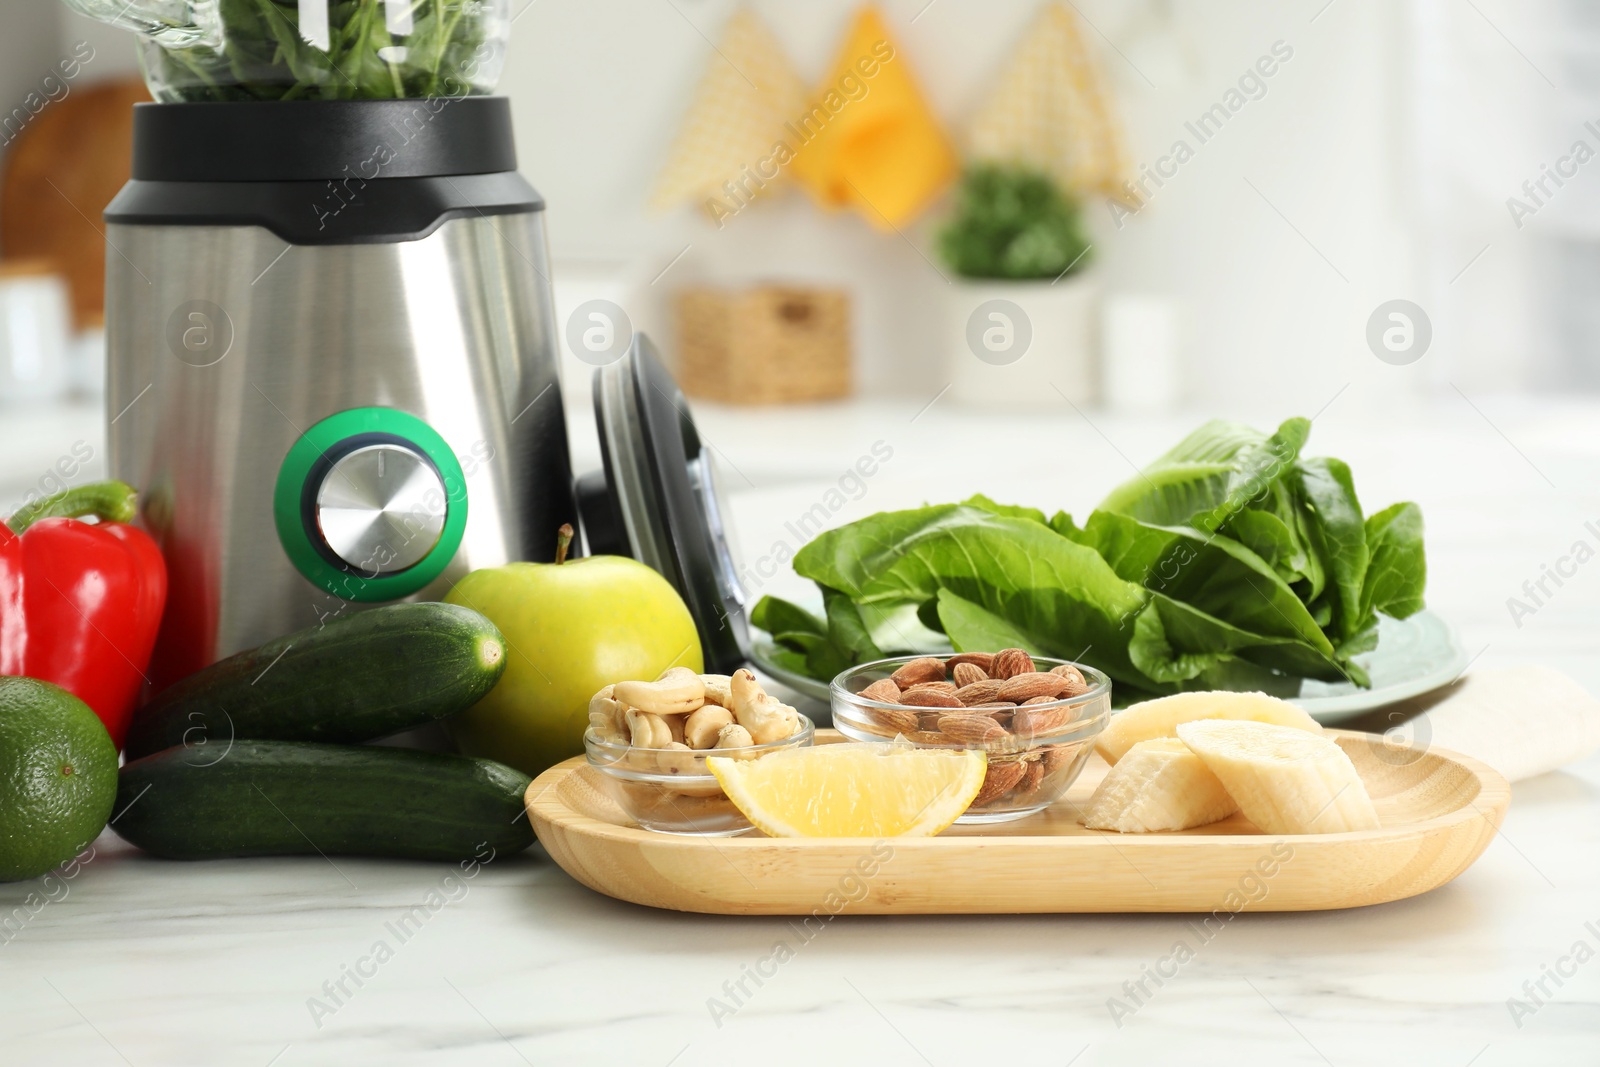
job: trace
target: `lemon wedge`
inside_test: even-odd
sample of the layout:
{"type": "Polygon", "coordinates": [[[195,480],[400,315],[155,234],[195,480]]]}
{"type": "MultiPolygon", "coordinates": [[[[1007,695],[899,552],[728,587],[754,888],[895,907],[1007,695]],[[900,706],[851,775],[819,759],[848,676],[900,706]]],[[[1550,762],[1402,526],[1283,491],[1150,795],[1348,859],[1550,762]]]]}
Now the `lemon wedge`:
{"type": "Polygon", "coordinates": [[[731,802],[759,829],[771,837],[860,837],[933,836],[948,827],[966,810],[983,785],[987,760],[982,750],[918,749],[905,744],[845,743],[778,751],[754,760],[712,756],[705,761],[731,802]]]}

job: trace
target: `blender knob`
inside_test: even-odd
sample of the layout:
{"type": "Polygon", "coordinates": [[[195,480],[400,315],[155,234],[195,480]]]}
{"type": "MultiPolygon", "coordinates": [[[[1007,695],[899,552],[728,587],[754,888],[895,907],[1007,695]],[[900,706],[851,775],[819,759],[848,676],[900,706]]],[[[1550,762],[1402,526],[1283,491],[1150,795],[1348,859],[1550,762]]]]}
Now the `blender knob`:
{"type": "Polygon", "coordinates": [[[398,443],[379,443],[357,448],[337,459],[328,469],[315,493],[315,524],[326,547],[344,563],[366,574],[381,575],[406,570],[427,557],[441,538],[449,508],[445,486],[436,467],[422,454],[398,443]]]}

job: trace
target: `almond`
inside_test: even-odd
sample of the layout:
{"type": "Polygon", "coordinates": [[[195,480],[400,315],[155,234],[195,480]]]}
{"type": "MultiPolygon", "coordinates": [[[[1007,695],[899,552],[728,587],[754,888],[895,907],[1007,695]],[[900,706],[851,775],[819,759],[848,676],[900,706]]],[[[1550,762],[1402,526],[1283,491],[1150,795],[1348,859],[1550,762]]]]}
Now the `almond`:
{"type": "Polygon", "coordinates": [[[935,731],[919,731],[906,735],[907,739],[918,744],[931,745],[943,745],[949,743],[949,739],[939,732],[935,731]]]}
{"type": "Polygon", "coordinates": [[[1066,678],[1070,686],[1063,692],[1062,697],[1073,697],[1088,692],[1092,687],[1077,667],[1070,664],[1064,664],[1051,669],[1050,673],[1066,678]]]}
{"type": "Polygon", "coordinates": [[[1009,728],[1016,705],[1006,702],[991,702],[986,704],[970,706],[966,710],[973,713],[985,715],[992,718],[1001,725],[1009,728]]]}
{"type": "Polygon", "coordinates": [[[901,699],[903,705],[911,707],[958,708],[963,707],[962,702],[952,693],[926,686],[920,686],[903,691],[901,699]]]}
{"type": "Polygon", "coordinates": [[[1018,799],[1029,796],[1037,791],[1044,777],[1043,759],[1026,761],[1024,765],[1024,772],[1016,786],[1013,798],[1018,799]]]}
{"type": "Polygon", "coordinates": [[[903,692],[909,692],[917,690],[934,690],[954,695],[958,687],[953,681],[935,681],[916,684],[903,692]]]}
{"type": "Polygon", "coordinates": [[[1034,706],[1046,704],[1053,704],[1059,702],[1057,698],[1046,696],[1039,696],[1023,701],[1021,706],[1034,706]]]}
{"type": "Polygon", "coordinates": [[[866,709],[865,718],[875,727],[873,732],[892,737],[898,734],[908,734],[916,731],[919,726],[918,716],[915,711],[894,709],[866,709]]]}
{"type": "Polygon", "coordinates": [[[987,680],[988,676],[986,672],[975,664],[968,662],[964,662],[955,665],[951,670],[951,679],[958,688],[972,685],[987,680]]]}
{"type": "Polygon", "coordinates": [[[872,683],[859,692],[858,696],[864,699],[887,703],[900,703],[901,691],[897,685],[889,678],[884,678],[872,683]]]}
{"type": "Polygon", "coordinates": [[[1016,675],[1036,672],[1036,666],[1030,655],[1024,649],[1008,648],[996,653],[987,672],[992,679],[1008,679],[1016,675]]]}
{"type": "Polygon", "coordinates": [[[1081,684],[1087,686],[1086,680],[1078,667],[1072,664],[1061,664],[1051,669],[1050,673],[1057,674],[1081,684]]]}
{"type": "Polygon", "coordinates": [[[953,671],[956,666],[966,663],[976,666],[987,674],[990,670],[994,657],[993,653],[973,652],[956,654],[945,661],[946,669],[953,671]]]}
{"type": "Polygon", "coordinates": [[[991,803],[1006,795],[1018,782],[1025,773],[1024,763],[1014,760],[1008,762],[992,763],[988,765],[983,785],[969,807],[977,807],[991,803]]]}
{"type": "Polygon", "coordinates": [[[1028,672],[1008,677],[998,693],[999,699],[1022,703],[1037,697],[1057,697],[1071,684],[1064,678],[1055,674],[1036,672],[1028,672]]]}
{"type": "Polygon", "coordinates": [[[970,706],[983,703],[989,703],[998,699],[1001,688],[1004,683],[998,680],[984,679],[956,690],[954,694],[962,704],[970,706]]]}
{"type": "Polygon", "coordinates": [[[1050,736],[1072,721],[1075,714],[1075,708],[1059,705],[1049,708],[1031,708],[1025,705],[1014,713],[1011,725],[1011,731],[1015,736],[1029,738],[1050,736]]]}
{"type": "Polygon", "coordinates": [[[921,657],[905,663],[891,675],[891,679],[902,691],[919,684],[945,680],[945,669],[942,661],[932,657],[921,657]]]}
{"type": "Polygon", "coordinates": [[[997,743],[1006,739],[1008,735],[1005,729],[988,716],[973,714],[954,714],[941,717],[938,724],[940,732],[953,742],[967,744],[984,744],[997,743]]]}
{"type": "Polygon", "coordinates": [[[1050,776],[1071,763],[1084,743],[1080,742],[1073,744],[1046,746],[1042,748],[1043,754],[1042,759],[1045,777],[1050,776]]]}

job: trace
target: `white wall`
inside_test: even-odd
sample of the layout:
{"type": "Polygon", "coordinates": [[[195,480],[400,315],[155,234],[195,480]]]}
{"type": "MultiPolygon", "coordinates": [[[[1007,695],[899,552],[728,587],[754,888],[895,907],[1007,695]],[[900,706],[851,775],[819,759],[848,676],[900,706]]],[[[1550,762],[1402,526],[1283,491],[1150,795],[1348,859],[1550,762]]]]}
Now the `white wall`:
{"type": "MultiPolygon", "coordinates": [[[[1173,293],[1187,308],[1190,396],[1209,406],[1279,404],[1313,412],[1345,383],[1388,373],[1361,342],[1366,315],[1383,299],[1416,295],[1412,239],[1401,194],[1406,139],[1401,95],[1404,12],[1379,0],[1342,0],[1311,22],[1321,4],[1231,0],[1178,5],[1084,0],[1078,9],[1127,56],[1126,60],[1089,29],[1112,78],[1137,159],[1153,161],[1277,39],[1295,50],[1260,100],[1251,102],[1120,232],[1102,205],[1091,211],[1102,275],[1109,291],[1173,293]]],[[[697,279],[799,278],[847,283],[857,288],[862,378],[869,391],[920,391],[946,335],[936,307],[946,280],[923,259],[931,227],[925,221],[902,238],[877,233],[857,218],[821,215],[800,194],[744,212],[720,232],[688,210],[662,218],[647,212],[645,198],[692,92],[733,3],[723,0],[656,4],[625,0],[538,0],[516,22],[504,90],[515,99],[523,169],[547,196],[557,268],[594,264],[623,269],[638,283],[628,309],[638,324],[663,333],[662,290],[697,279]],[[646,284],[687,245],[690,250],[656,286],[646,284]]],[[[893,33],[940,115],[956,126],[974,107],[1037,5],[1029,0],[895,0],[883,6],[893,33]]],[[[755,3],[808,79],[824,73],[855,6],[854,0],[814,0],[804,5],[765,0],[755,3]]]]}
{"type": "MultiPolygon", "coordinates": [[[[1100,275],[1107,292],[1169,295],[1183,307],[1187,397],[1209,409],[1314,411],[1350,382],[1363,404],[1401,404],[1423,391],[1524,387],[1538,378],[1522,323],[1536,271],[1508,240],[1453,289],[1443,283],[1482,241],[1464,232],[1456,249],[1424,238],[1438,140],[1461,132],[1417,125],[1417,90],[1438,42],[1417,36],[1430,0],[1294,0],[1076,0],[1113,84],[1135,159],[1152,163],[1248,69],[1280,39],[1295,52],[1254,99],[1120,230],[1102,204],[1090,208],[1100,275]],[[1435,313],[1435,348],[1417,374],[1380,364],[1365,347],[1364,323],[1376,304],[1398,296],[1416,300],[1435,313]]],[[[937,312],[947,281],[929,262],[933,218],[899,236],[881,234],[854,217],[822,214],[798,191],[752,208],[718,231],[691,209],[653,215],[645,201],[682,115],[734,0],[509,0],[517,16],[502,90],[514,99],[522,169],[546,196],[557,278],[569,304],[587,294],[621,296],[637,325],[670,342],[667,301],[673,288],[696,281],[809,280],[854,288],[862,388],[871,393],[922,393],[949,334],[937,312]]],[[[956,130],[979,100],[1037,6],[1036,0],[885,0],[882,6],[905,61],[914,68],[936,111],[956,130]]],[[[24,92],[30,67],[51,45],[40,20],[55,11],[58,43],[97,33],[93,78],[134,69],[128,38],[72,17],[54,0],[7,0],[8,32],[0,38],[0,92],[24,92]]],[[[1475,51],[1456,75],[1488,86],[1531,76],[1507,37],[1538,56],[1534,16],[1511,2],[1484,1],[1457,21],[1475,51]]],[[[826,71],[858,0],[752,0],[807,79],[826,71]]],[[[1550,145],[1470,135],[1462,137],[1509,174],[1535,174],[1550,145]]],[[[1514,107],[1500,132],[1523,121],[1514,107]]]]}
{"type": "Polygon", "coordinates": [[[59,0],[9,0],[14,3],[24,2],[41,4],[56,11],[56,47],[64,53],[70,51],[76,42],[87,41],[95,50],[95,59],[85,67],[81,80],[85,84],[116,78],[138,76],[139,66],[135,38],[128,33],[75,13],[59,0]]]}

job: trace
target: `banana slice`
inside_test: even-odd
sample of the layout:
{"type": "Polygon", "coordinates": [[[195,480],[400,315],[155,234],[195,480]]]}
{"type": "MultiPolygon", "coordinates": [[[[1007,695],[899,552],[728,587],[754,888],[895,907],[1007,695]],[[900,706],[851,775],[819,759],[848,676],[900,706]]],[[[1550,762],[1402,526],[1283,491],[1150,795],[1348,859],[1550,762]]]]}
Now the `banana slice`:
{"type": "Polygon", "coordinates": [[[1283,700],[1257,692],[1204,691],[1178,694],[1135,704],[1116,714],[1096,741],[1096,750],[1108,764],[1114,764],[1138,742],[1159,737],[1175,737],[1177,724],[1204,719],[1247,720],[1274,724],[1316,733],[1321,731],[1321,726],[1303,710],[1283,700]]]}
{"type": "Polygon", "coordinates": [[[1219,779],[1247,818],[1266,834],[1338,833],[1379,828],[1379,822],[1372,802],[1348,755],[1330,738],[1294,728],[1251,721],[1206,720],[1178,724],[1177,735],[1219,779]]]}
{"type": "Polygon", "coordinates": [[[1182,830],[1215,822],[1234,813],[1238,807],[1221,782],[1183,741],[1176,738],[1158,738],[1137,743],[1108,773],[1088,802],[1083,822],[1087,828],[1128,832],[1153,832],[1182,830]]]}

